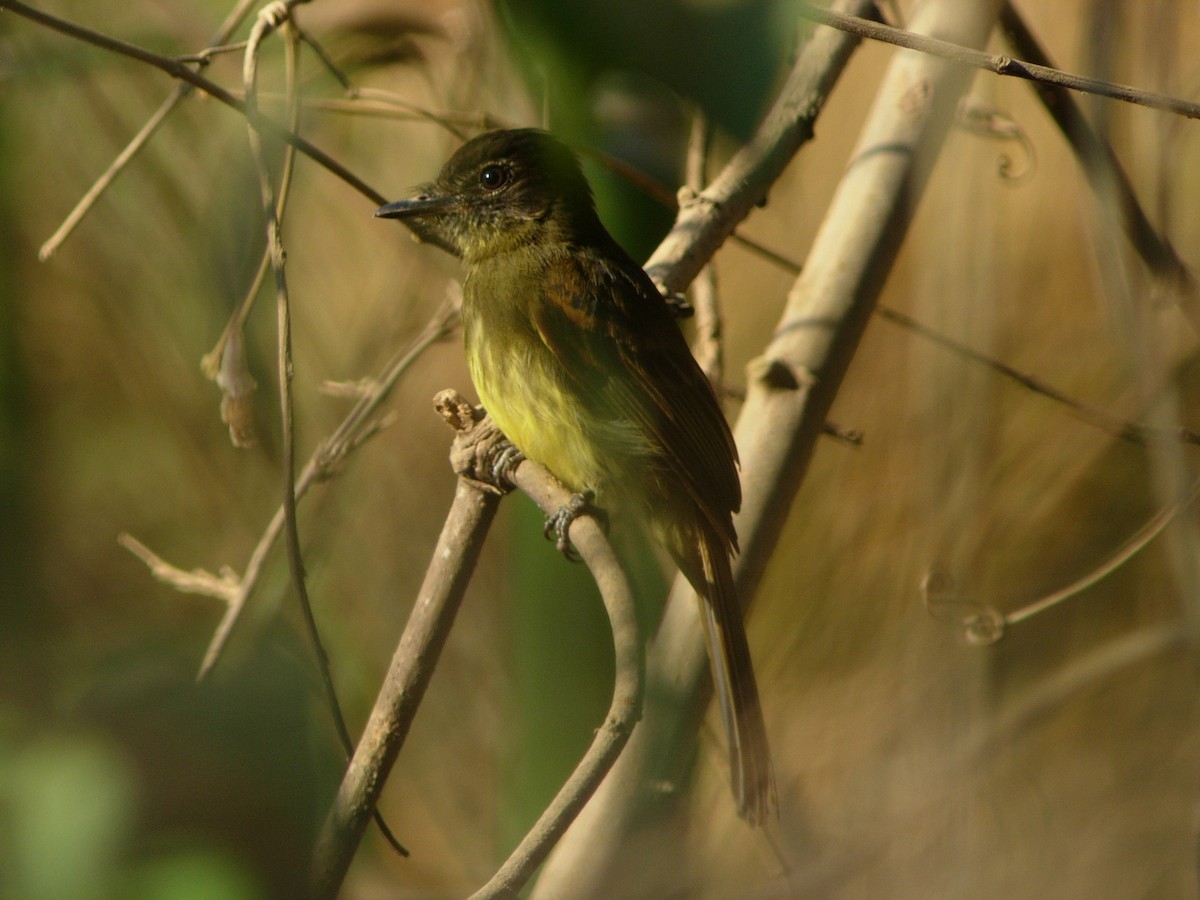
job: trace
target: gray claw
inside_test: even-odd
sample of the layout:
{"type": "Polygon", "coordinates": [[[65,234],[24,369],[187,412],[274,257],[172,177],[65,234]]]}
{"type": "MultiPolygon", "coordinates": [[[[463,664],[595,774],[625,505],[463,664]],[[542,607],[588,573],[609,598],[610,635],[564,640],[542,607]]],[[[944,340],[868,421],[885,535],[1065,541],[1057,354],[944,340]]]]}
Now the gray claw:
{"type": "Polygon", "coordinates": [[[594,512],[592,505],[595,495],[591,490],[573,494],[566,504],[546,519],[543,531],[545,538],[554,540],[556,548],[570,561],[577,562],[582,559],[571,543],[569,537],[569,529],[574,520],[582,514],[594,512]]]}

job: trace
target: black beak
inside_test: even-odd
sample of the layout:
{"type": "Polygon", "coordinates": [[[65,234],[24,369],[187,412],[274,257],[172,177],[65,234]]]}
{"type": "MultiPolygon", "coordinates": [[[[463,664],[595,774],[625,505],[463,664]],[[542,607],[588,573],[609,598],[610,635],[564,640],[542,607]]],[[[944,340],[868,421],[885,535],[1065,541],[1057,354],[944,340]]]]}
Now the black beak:
{"type": "Polygon", "coordinates": [[[439,213],[454,205],[450,198],[422,195],[414,198],[400,200],[384,205],[375,211],[375,217],[404,219],[439,213]]]}

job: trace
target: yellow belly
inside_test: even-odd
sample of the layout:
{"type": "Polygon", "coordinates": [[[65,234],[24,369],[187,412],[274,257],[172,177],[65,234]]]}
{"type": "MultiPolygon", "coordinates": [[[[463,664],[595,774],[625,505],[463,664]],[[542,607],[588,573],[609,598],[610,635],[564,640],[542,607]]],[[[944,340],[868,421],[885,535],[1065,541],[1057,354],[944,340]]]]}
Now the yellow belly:
{"type": "Polygon", "coordinates": [[[572,491],[601,490],[608,480],[607,469],[611,461],[601,458],[601,449],[577,401],[565,384],[560,367],[546,348],[506,346],[502,352],[496,352],[485,339],[468,350],[469,368],[481,402],[499,428],[526,457],[543,465],[572,491]]]}
{"type": "Polygon", "coordinates": [[[488,260],[485,282],[493,289],[483,292],[476,272],[470,272],[464,286],[463,319],[467,358],[471,375],[481,401],[499,428],[527,458],[544,466],[572,491],[590,490],[601,496],[628,483],[630,471],[640,472],[656,450],[640,426],[607,396],[611,379],[623,374],[590,370],[596,360],[560,359],[535,327],[532,312],[538,302],[546,302],[539,292],[538,258],[511,254],[488,260]]]}

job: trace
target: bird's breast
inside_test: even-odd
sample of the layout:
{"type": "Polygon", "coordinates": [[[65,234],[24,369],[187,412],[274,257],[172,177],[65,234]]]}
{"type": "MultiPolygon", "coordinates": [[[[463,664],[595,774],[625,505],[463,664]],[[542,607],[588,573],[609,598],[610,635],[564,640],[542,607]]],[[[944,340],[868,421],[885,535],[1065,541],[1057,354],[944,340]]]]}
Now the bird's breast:
{"type": "Polygon", "coordinates": [[[568,489],[602,491],[607,478],[608,463],[595,437],[598,426],[577,393],[576,380],[541,338],[529,313],[515,304],[495,303],[495,298],[472,297],[469,283],[464,289],[463,321],[468,367],[481,402],[499,428],[526,457],[547,467],[568,489]]]}

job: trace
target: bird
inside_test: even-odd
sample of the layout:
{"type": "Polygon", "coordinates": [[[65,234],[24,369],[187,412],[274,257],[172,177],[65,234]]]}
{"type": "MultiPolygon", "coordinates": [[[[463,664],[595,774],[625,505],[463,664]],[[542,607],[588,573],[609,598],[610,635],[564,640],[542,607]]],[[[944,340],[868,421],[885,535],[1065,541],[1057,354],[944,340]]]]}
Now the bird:
{"type": "MultiPolygon", "coordinates": [[[[731,566],[738,544],[733,518],[741,503],[737,447],[712,385],[692,355],[669,304],[652,280],[607,231],[598,216],[590,186],[573,150],[545,130],[522,128],[486,132],[466,142],[449,158],[434,181],[416,188],[416,195],[381,206],[375,215],[403,220],[417,236],[459,256],[464,264],[462,319],[468,368],[482,405],[519,454],[542,465],[579,498],[598,509],[636,517],[661,544],[699,596],[710,666],[728,741],[732,789],[741,818],[761,825],[775,803],[775,786],[763,714],[731,566]]],[[[563,542],[568,522],[558,522],[563,542]]]]}

